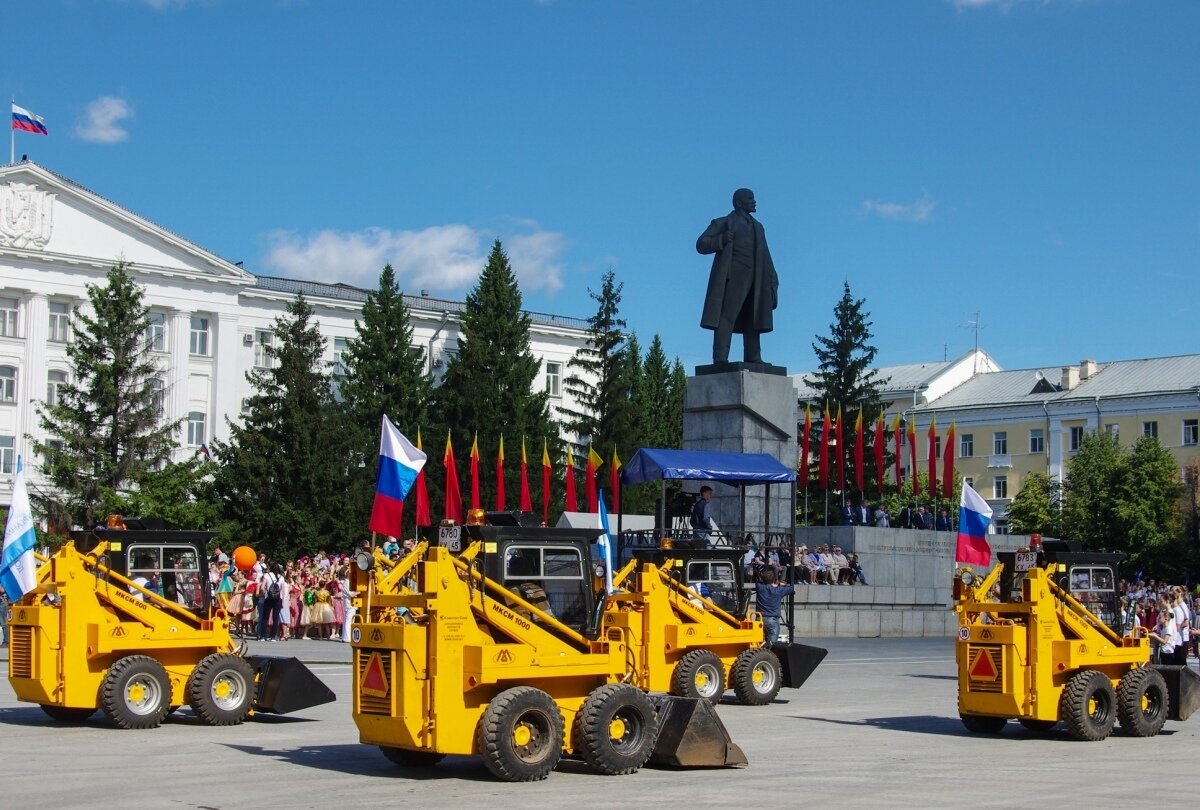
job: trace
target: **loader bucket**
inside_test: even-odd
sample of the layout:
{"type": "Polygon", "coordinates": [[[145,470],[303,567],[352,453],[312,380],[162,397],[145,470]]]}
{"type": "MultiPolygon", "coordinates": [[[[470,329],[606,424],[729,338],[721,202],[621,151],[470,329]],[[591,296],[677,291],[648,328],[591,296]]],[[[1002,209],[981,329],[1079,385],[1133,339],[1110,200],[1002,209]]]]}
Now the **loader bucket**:
{"type": "Polygon", "coordinates": [[[746,766],[748,761],[743,751],[730,738],[728,732],[711,704],[701,699],[657,695],[650,697],[656,708],[660,729],[656,745],[650,759],[651,764],[683,768],[713,768],[746,766]]]}
{"type": "Polygon", "coordinates": [[[284,714],[335,701],[336,696],[319,678],[300,661],[293,657],[247,656],[246,660],[253,666],[258,677],[257,692],[253,708],[257,712],[277,714],[284,714]]]}
{"type": "Polygon", "coordinates": [[[796,643],[776,644],[771,648],[781,662],[783,679],[783,685],[789,688],[800,688],[812,673],[827,655],[828,651],[823,648],[796,643]]]}
{"type": "Polygon", "coordinates": [[[1195,711],[1200,708],[1200,674],[1186,666],[1174,665],[1154,665],[1166,681],[1169,699],[1169,720],[1185,721],[1195,711]]]}

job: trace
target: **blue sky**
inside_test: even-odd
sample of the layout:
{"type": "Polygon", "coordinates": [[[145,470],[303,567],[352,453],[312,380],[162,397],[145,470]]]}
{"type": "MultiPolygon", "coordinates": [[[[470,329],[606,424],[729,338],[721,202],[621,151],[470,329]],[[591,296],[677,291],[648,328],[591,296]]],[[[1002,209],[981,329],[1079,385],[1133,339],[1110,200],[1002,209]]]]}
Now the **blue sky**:
{"type": "Polygon", "coordinates": [[[979,341],[1006,369],[1195,352],[1200,248],[1200,3],[1121,0],[916,0],[742,3],[497,0],[455,3],[213,0],[17,0],[6,5],[6,20],[24,33],[0,73],[16,103],[44,117],[51,137],[17,134],[21,153],[254,272],[371,285],[386,260],[396,266],[407,291],[461,298],[474,281],[493,237],[509,248],[529,309],[585,317],[595,309],[586,295],[610,266],[624,284],[623,314],[645,345],[656,331],[688,367],[709,361],[712,335],[697,325],[710,259],[695,253],[694,242],[711,218],[727,213],[734,188],[753,188],[781,281],[775,332],[764,337],[764,358],[798,372],[814,366],[813,335],[827,332],[844,281],[868,303],[881,364],[954,358],[973,346],[976,311],[984,327],[979,341]]]}

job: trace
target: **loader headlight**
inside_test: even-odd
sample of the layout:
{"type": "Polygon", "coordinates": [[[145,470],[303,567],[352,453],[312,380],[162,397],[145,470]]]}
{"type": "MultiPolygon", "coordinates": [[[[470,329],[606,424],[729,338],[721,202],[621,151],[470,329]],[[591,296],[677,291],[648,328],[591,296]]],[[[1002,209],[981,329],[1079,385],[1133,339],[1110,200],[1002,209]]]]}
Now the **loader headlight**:
{"type": "Polygon", "coordinates": [[[594,567],[594,575],[597,577],[605,577],[605,567],[603,563],[596,563],[594,567]]]}
{"type": "Polygon", "coordinates": [[[62,600],[60,595],[56,593],[49,593],[44,596],[44,602],[49,605],[54,606],[60,605],[62,600]]]}
{"type": "Polygon", "coordinates": [[[363,571],[369,571],[372,566],[372,556],[366,552],[359,552],[355,558],[355,563],[358,568],[363,571]]]}
{"type": "Polygon", "coordinates": [[[976,577],[974,572],[968,570],[961,573],[960,578],[962,583],[967,586],[971,586],[975,581],[976,577]]]}

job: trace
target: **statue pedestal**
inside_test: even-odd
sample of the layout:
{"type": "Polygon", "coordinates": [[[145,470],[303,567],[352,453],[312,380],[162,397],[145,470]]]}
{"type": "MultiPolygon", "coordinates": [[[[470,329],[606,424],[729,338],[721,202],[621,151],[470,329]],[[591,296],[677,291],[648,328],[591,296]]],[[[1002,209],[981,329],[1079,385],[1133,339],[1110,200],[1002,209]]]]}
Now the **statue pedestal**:
{"type": "MultiPolygon", "coordinates": [[[[766,373],[750,368],[761,364],[718,364],[736,368],[728,371],[716,370],[717,366],[699,367],[696,375],[688,379],[685,392],[683,426],[683,449],[743,453],[765,453],[777,459],[786,467],[794,470],[798,467],[797,420],[797,393],[791,379],[782,367],[769,366],[766,373]]],[[[741,515],[741,492],[739,488],[714,483],[713,517],[722,530],[731,533],[741,526],[761,540],[765,524],[773,531],[791,531],[794,524],[790,484],[770,485],[769,521],[766,521],[766,486],[756,485],[746,488],[745,516],[741,515]]]]}

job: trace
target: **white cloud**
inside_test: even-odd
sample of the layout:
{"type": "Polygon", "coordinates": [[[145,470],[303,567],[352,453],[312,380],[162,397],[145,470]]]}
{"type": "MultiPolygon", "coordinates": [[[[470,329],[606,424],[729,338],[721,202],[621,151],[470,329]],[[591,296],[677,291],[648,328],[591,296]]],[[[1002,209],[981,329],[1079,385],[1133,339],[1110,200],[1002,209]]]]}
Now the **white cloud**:
{"type": "MultiPolygon", "coordinates": [[[[309,235],[286,231],[266,233],[267,252],[262,262],[264,271],[295,278],[373,288],[384,265],[391,264],[404,291],[428,290],[446,294],[459,294],[472,286],[483,267],[495,235],[463,224],[452,224],[416,230],[398,230],[374,227],[352,232],[325,230],[309,235]]],[[[563,288],[561,256],[568,246],[564,234],[540,229],[535,223],[525,221],[519,231],[500,236],[514,272],[524,289],[537,289],[553,292],[563,288]]]]}
{"type": "Polygon", "coordinates": [[[910,203],[903,203],[875,200],[864,200],[860,206],[863,213],[877,216],[883,219],[916,222],[924,222],[930,219],[938,203],[930,197],[927,191],[922,190],[921,196],[916,200],[910,203]]]}
{"type": "Polygon", "coordinates": [[[129,101],[111,96],[102,96],[86,105],[83,116],[76,124],[75,131],[76,135],[85,141],[104,144],[112,144],[127,140],[129,133],[122,124],[135,115],[129,101]]]}
{"type": "Polygon", "coordinates": [[[948,0],[956,9],[960,11],[992,7],[1006,12],[1018,5],[1034,3],[1041,5],[1051,5],[1051,3],[1081,5],[1089,0],[948,0]]]}

